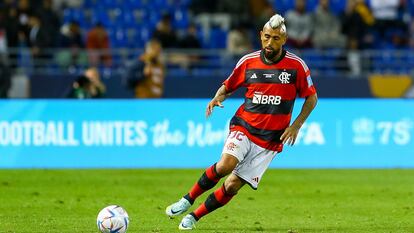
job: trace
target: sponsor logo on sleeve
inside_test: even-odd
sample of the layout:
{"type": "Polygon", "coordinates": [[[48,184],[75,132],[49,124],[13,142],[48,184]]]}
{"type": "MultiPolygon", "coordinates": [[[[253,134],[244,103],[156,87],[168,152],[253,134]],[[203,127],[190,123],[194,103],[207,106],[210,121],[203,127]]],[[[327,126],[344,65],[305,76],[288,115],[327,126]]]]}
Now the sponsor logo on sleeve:
{"type": "Polygon", "coordinates": [[[306,79],[307,79],[308,87],[311,87],[313,84],[313,82],[310,75],[308,75],[306,79]]]}

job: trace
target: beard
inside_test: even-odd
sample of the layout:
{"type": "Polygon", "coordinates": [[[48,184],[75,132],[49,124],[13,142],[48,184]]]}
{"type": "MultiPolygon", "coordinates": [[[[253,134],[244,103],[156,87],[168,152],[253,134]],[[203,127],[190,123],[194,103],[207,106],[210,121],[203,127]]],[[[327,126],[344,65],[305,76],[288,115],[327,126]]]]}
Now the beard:
{"type": "Polygon", "coordinates": [[[279,50],[275,50],[275,49],[268,47],[267,47],[263,48],[263,49],[265,57],[269,60],[274,60],[276,56],[279,52],[279,50]]]}

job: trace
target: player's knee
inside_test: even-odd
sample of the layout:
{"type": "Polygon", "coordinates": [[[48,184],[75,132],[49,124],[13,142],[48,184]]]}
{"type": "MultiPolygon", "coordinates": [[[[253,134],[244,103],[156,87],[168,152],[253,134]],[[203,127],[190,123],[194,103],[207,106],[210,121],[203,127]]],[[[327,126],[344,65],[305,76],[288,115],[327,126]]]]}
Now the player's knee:
{"type": "Polygon", "coordinates": [[[219,176],[223,177],[231,173],[231,171],[235,168],[232,168],[226,164],[225,164],[218,162],[220,163],[217,163],[216,167],[216,171],[219,176]]]}
{"type": "Polygon", "coordinates": [[[236,176],[231,176],[225,181],[225,185],[224,183],[226,193],[230,195],[236,195],[237,193],[244,184],[244,181],[239,178],[236,176]]]}
{"type": "Polygon", "coordinates": [[[229,174],[233,171],[236,166],[238,162],[237,158],[234,158],[236,157],[230,155],[224,154],[220,160],[216,165],[216,170],[217,174],[223,177],[229,174]]]}

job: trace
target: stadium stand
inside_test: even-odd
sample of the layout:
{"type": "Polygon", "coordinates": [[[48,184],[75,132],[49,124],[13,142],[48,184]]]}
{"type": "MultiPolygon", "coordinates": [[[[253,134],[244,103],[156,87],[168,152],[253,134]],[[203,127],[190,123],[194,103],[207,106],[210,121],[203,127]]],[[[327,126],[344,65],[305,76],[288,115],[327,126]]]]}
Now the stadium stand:
{"type": "MultiPolygon", "coordinates": [[[[171,19],[171,27],[178,39],[184,36],[189,25],[197,21],[198,14],[194,13],[195,4],[202,4],[201,0],[83,0],[80,7],[57,6],[56,11],[61,16],[62,32],[66,25],[75,22],[80,26],[82,38],[86,41],[87,32],[98,23],[103,25],[109,38],[110,48],[103,50],[96,50],[95,53],[110,53],[112,60],[111,64],[99,64],[98,67],[102,74],[105,82],[115,79],[121,80],[128,64],[140,55],[145,44],[153,35],[155,29],[164,15],[169,15],[171,19]]],[[[379,33],[374,26],[367,27],[366,37],[371,43],[362,45],[356,50],[350,48],[310,49],[300,49],[290,48],[304,59],[312,70],[316,83],[331,79],[360,82],[360,86],[368,86],[357,94],[347,94],[353,97],[361,97],[372,96],[367,79],[373,74],[391,74],[412,76],[414,72],[414,56],[410,47],[409,30],[414,12],[414,1],[406,1],[404,5],[398,6],[398,25],[403,25],[379,33]]],[[[230,54],[226,52],[226,39],[230,28],[213,22],[207,29],[197,24],[197,38],[200,42],[202,49],[181,49],[179,44],[170,49],[165,49],[164,53],[167,70],[167,78],[166,97],[180,97],[173,84],[184,81],[191,84],[205,79],[211,81],[209,86],[216,85],[228,75],[241,54],[230,54]]],[[[60,82],[58,78],[46,82],[51,87],[37,91],[36,79],[51,76],[65,76],[73,78],[89,66],[88,55],[92,51],[81,48],[45,48],[44,52],[50,55],[34,59],[31,55],[32,49],[27,41],[19,40],[19,44],[7,47],[8,62],[18,73],[30,75],[32,81],[30,97],[55,98],[63,97],[58,90],[48,94],[47,90],[59,87],[55,82],[60,82]]],[[[19,13],[19,3],[25,0],[11,1],[0,2],[3,17],[0,17],[0,29],[10,33],[14,26],[9,18],[17,17],[19,13]],[[17,10],[17,15],[12,14],[17,10]]],[[[290,0],[269,0],[268,2],[273,8],[274,12],[284,14],[295,7],[295,2],[290,0]]],[[[347,1],[330,0],[330,9],[340,20],[347,8],[347,1]]],[[[113,85],[118,85],[115,92],[108,90],[108,98],[125,97],[132,97],[122,81],[113,85]]],[[[313,13],[319,4],[319,0],[308,0],[306,8],[308,13],[313,13]]],[[[347,93],[332,91],[331,85],[326,93],[326,97],[346,97],[347,93]]],[[[258,47],[257,34],[252,24],[250,35],[255,43],[253,47],[258,47]]],[[[211,90],[194,93],[194,97],[207,97],[211,95],[211,90]]],[[[365,3],[368,8],[373,0],[366,0],[365,3]]],[[[261,1],[246,1],[246,5],[261,1]]],[[[213,6],[217,1],[207,1],[213,6]]],[[[36,12],[32,4],[31,13],[36,12]]],[[[239,20],[233,17],[232,22],[239,20]]],[[[213,18],[214,13],[209,12],[213,18]]]]}

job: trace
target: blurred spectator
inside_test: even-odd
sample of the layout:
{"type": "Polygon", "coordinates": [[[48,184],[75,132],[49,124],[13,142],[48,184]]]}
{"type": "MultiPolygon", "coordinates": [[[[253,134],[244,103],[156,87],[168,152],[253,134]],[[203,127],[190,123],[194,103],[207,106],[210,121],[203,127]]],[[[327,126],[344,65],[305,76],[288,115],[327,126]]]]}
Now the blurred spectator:
{"type": "Polygon", "coordinates": [[[138,98],[161,98],[163,94],[164,86],[165,73],[165,69],[164,65],[161,60],[161,56],[162,48],[160,42],[154,39],[152,39],[146,43],[144,53],[139,58],[129,69],[127,75],[128,82],[129,86],[133,88],[135,92],[135,96],[138,98]]]}
{"type": "Polygon", "coordinates": [[[8,49],[7,38],[7,29],[6,16],[5,14],[7,13],[2,10],[0,10],[0,60],[2,56],[3,57],[6,57],[8,52],[7,49],[8,49]]]}
{"type": "Polygon", "coordinates": [[[8,47],[11,48],[16,48],[20,45],[19,40],[22,37],[19,37],[19,21],[17,16],[17,12],[16,8],[10,7],[8,8],[4,8],[5,14],[5,25],[7,39],[8,47]]]}
{"type": "Polygon", "coordinates": [[[197,36],[197,30],[196,25],[192,24],[190,24],[187,29],[185,34],[179,41],[179,46],[180,48],[189,49],[197,49],[201,48],[201,44],[197,36]]]}
{"type": "Polygon", "coordinates": [[[250,0],[249,2],[250,14],[254,20],[253,21],[256,31],[261,31],[263,26],[268,20],[270,17],[274,15],[275,11],[270,3],[266,0],[250,0]]]}
{"type": "Polygon", "coordinates": [[[37,15],[39,15],[41,21],[43,26],[44,26],[50,38],[51,44],[50,42],[51,47],[54,47],[58,45],[59,39],[60,20],[58,16],[54,11],[52,8],[52,0],[43,0],[42,3],[36,12],[37,15]]]}
{"type": "Polygon", "coordinates": [[[412,20],[410,24],[409,31],[410,31],[409,36],[410,34],[410,46],[413,50],[414,48],[414,20],[412,20]]]}
{"type": "Polygon", "coordinates": [[[89,90],[90,96],[93,98],[103,98],[106,92],[106,87],[104,84],[101,80],[99,72],[97,68],[91,67],[93,68],[89,68],[84,72],[84,76],[88,78],[91,83],[89,90]]]}
{"type": "Polygon", "coordinates": [[[230,0],[221,0],[217,2],[217,8],[216,12],[219,13],[225,13],[230,15],[232,24],[239,23],[237,22],[249,20],[249,0],[236,0],[238,1],[230,0]]]}
{"type": "Polygon", "coordinates": [[[68,98],[83,99],[87,99],[92,98],[91,92],[90,91],[92,86],[92,82],[86,76],[82,75],[76,79],[72,85],[72,88],[68,96],[68,98]]]}
{"type": "Polygon", "coordinates": [[[101,23],[98,23],[88,32],[86,42],[86,46],[88,50],[89,61],[92,66],[97,66],[103,63],[106,66],[112,66],[112,59],[109,51],[107,51],[110,47],[109,42],[109,38],[108,34],[105,29],[101,23]]]}
{"type": "Polygon", "coordinates": [[[393,29],[405,29],[405,26],[403,22],[399,17],[399,8],[403,6],[404,1],[398,0],[370,0],[370,4],[373,14],[375,18],[375,27],[381,38],[383,37],[388,30],[393,29]]]}
{"type": "Polygon", "coordinates": [[[9,63],[8,51],[6,37],[4,28],[0,25],[0,60],[2,64],[8,65],[9,63]]]}
{"type": "Polygon", "coordinates": [[[177,38],[176,33],[173,28],[172,25],[171,20],[171,15],[167,14],[164,14],[159,22],[157,23],[155,31],[153,33],[153,38],[157,39],[161,44],[163,48],[172,48],[177,47],[177,38]]]}
{"type": "Polygon", "coordinates": [[[37,59],[38,58],[47,58],[51,57],[51,54],[44,50],[51,47],[52,44],[50,35],[49,35],[47,30],[42,24],[39,17],[36,15],[31,15],[29,18],[30,31],[29,36],[29,43],[32,53],[33,58],[37,59]]]}
{"type": "Polygon", "coordinates": [[[85,47],[81,33],[80,24],[76,21],[72,21],[67,24],[63,25],[61,31],[61,37],[60,46],[66,48],[83,48],[85,47]]]}
{"type": "Polygon", "coordinates": [[[346,35],[347,43],[347,61],[349,69],[351,74],[355,77],[361,74],[361,60],[359,50],[366,31],[366,27],[365,23],[360,15],[356,10],[356,6],[357,2],[356,0],[348,0],[346,8],[341,16],[342,26],[342,34],[346,35]]]}
{"type": "Polygon", "coordinates": [[[13,7],[11,6],[13,5],[6,5],[2,10],[3,14],[2,12],[3,17],[0,21],[3,21],[3,28],[5,31],[6,40],[7,44],[6,44],[9,53],[8,56],[11,62],[10,63],[11,68],[15,68],[17,64],[13,61],[15,61],[17,57],[17,53],[16,48],[18,48],[21,44],[19,40],[23,38],[24,37],[19,37],[19,21],[17,15],[17,9],[13,7]]]}
{"type": "Polygon", "coordinates": [[[72,85],[71,89],[68,95],[68,98],[84,99],[95,98],[103,98],[105,94],[106,90],[105,86],[102,82],[100,78],[99,72],[96,68],[92,67],[86,70],[82,75],[78,76],[72,85]]]}
{"type": "Polygon", "coordinates": [[[373,48],[376,41],[375,40],[375,36],[372,30],[375,22],[374,16],[373,16],[371,11],[367,5],[366,6],[365,0],[355,0],[356,2],[355,9],[353,10],[358,13],[362,20],[365,27],[364,34],[364,36],[359,47],[360,49],[365,48],[373,48]]]}
{"type": "Polygon", "coordinates": [[[355,0],[355,10],[361,17],[365,24],[369,26],[373,26],[375,22],[374,16],[373,16],[371,11],[367,5],[366,6],[365,0],[355,0]]]}
{"type": "Polygon", "coordinates": [[[341,26],[339,21],[337,17],[330,11],[329,6],[329,0],[319,0],[319,4],[313,16],[313,21],[314,29],[312,39],[312,43],[315,48],[341,48],[345,47],[345,37],[341,33],[341,26]]]}
{"type": "Polygon", "coordinates": [[[347,5],[345,11],[341,14],[342,28],[342,32],[347,38],[347,47],[353,49],[359,49],[363,43],[363,39],[367,30],[367,26],[361,16],[356,9],[357,4],[357,0],[348,0],[347,5]]]}
{"type": "Polygon", "coordinates": [[[30,9],[30,4],[28,0],[19,0],[18,3],[17,13],[17,17],[19,22],[19,40],[26,46],[28,46],[29,42],[29,36],[31,28],[30,29],[29,20],[29,16],[33,14],[31,7],[30,9]]]}
{"type": "MultiPolygon", "coordinates": [[[[276,13],[272,6],[268,1],[269,0],[249,0],[249,4],[251,19],[254,19],[250,22],[252,22],[252,26],[254,27],[254,32],[256,33],[262,31],[263,25],[276,13]]],[[[253,37],[255,41],[253,41],[254,45],[254,47],[260,47],[261,45],[260,38],[259,34],[255,34],[257,35],[253,37]]]]}
{"type": "Polygon", "coordinates": [[[296,48],[307,48],[311,47],[311,35],[313,26],[312,23],[312,16],[306,12],[306,0],[296,0],[295,5],[295,10],[289,10],[286,15],[286,19],[287,25],[289,29],[288,32],[288,36],[287,45],[296,48]]]}
{"type": "Polygon", "coordinates": [[[237,23],[229,33],[228,32],[226,51],[232,54],[241,54],[246,53],[252,50],[252,44],[251,42],[247,23],[237,23]]]}
{"type": "Polygon", "coordinates": [[[64,10],[62,9],[69,8],[80,8],[84,2],[86,0],[53,0],[53,9],[57,11],[64,10]]]}
{"type": "Polygon", "coordinates": [[[192,0],[189,6],[189,10],[194,16],[197,15],[204,13],[214,13],[216,12],[218,0],[192,0]]]}
{"type": "Polygon", "coordinates": [[[68,50],[61,51],[63,58],[60,59],[68,59],[65,57],[69,57],[69,61],[62,61],[60,62],[63,66],[64,64],[69,65],[75,65],[77,62],[82,51],[81,50],[85,47],[81,33],[81,30],[78,22],[77,21],[73,21],[68,24],[62,26],[61,32],[60,47],[64,48],[68,48],[68,50]]]}
{"type": "Polygon", "coordinates": [[[393,30],[389,30],[389,31],[386,38],[387,38],[389,42],[385,44],[386,45],[382,48],[395,49],[407,49],[409,48],[408,43],[409,45],[408,38],[408,37],[404,31],[405,30],[399,29],[395,29],[393,30]]]}
{"type": "Polygon", "coordinates": [[[8,66],[4,60],[5,59],[0,58],[0,98],[7,98],[8,96],[8,92],[11,86],[11,72],[8,66]]]}

